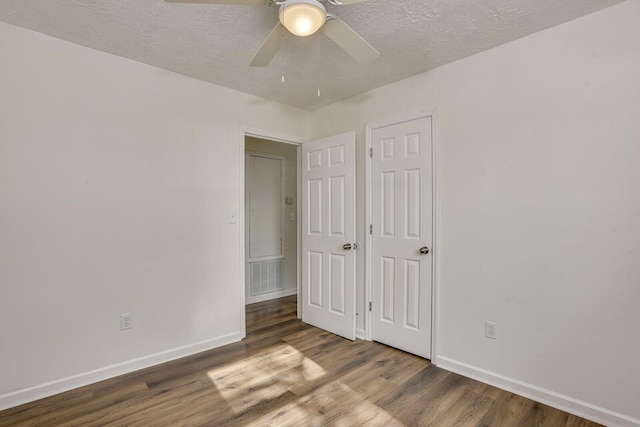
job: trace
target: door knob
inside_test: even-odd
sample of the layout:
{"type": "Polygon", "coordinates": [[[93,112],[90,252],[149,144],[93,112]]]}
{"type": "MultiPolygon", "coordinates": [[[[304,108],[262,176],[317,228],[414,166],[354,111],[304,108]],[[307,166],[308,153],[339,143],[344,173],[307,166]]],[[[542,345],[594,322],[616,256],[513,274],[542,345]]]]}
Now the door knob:
{"type": "Polygon", "coordinates": [[[420,254],[423,254],[424,255],[429,253],[429,248],[425,246],[424,246],[419,249],[420,254]]]}
{"type": "Polygon", "coordinates": [[[346,250],[350,250],[352,249],[352,245],[349,243],[347,243],[343,245],[343,249],[346,250]]]}

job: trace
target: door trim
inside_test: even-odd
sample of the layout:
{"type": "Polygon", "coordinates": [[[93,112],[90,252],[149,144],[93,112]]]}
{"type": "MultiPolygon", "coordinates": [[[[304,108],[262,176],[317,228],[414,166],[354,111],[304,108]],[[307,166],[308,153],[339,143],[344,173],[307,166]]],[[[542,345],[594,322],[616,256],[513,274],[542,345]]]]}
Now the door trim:
{"type": "MultiPolygon", "coordinates": [[[[300,255],[301,249],[301,227],[299,219],[301,207],[299,201],[301,197],[301,175],[300,166],[301,162],[300,151],[300,147],[304,141],[296,137],[278,132],[261,129],[245,126],[240,126],[239,129],[239,198],[238,211],[236,214],[238,219],[237,223],[239,228],[239,281],[238,285],[240,313],[240,329],[241,339],[246,337],[246,288],[245,265],[246,261],[245,240],[245,188],[246,184],[245,157],[245,139],[247,136],[294,145],[296,145],[298,153],[297,158],[298,165],[297,178],[297,226],[298,230],[297,235],[297,291],[299,296],[301,293],[301,259],[300,255]]],[[[301,305],[300,298],[298,298],[297,315],[299,319],[301,316],[301,305]]]]}
{"type": "MultiPolygon", "coordinates": [[[[249,251],[248,262],[257,261],[264,261],[285,258],[286,244],[284,235],[285,225],[285,208],[286,210],[285,199],[285,157],[283,156],[259,152],[245,151],[245,207],[250,200],[251,194],[251,186],[249,182],[247,182],[247,167],[250,157],[259,157],[276,160],[280,161],[280,192],[279,196],[280,218],[280,254],[275,254],[266,256],[251,258],[251,241],[250,236],[245,236],[245,248],[249,247],[249,251]]],[[[251,234],[251,223],[247,227],[251,234]]]]}
{"type": "Polygon", "coordinates": [[[372,237],[369,231],[369,226],[372,222],[372,191],[371,162],[370,151],[372,147],[372,134],[374,130],[423,118],[431,118],[432,126],[431,130],[432,136],[432,162],[431,166],[432,172],[432,209],[433,221],[432,225],[433,241],[431,250],[432,256],[432,283],[431,290],[432,294],[431,321],[431,361],[434,365],[438,365],[437,354],[437,326],[439,275],[440,220],[439,171],[439,152],[438,111],[435,107],[422,110],[416,113],[384,121],[366,124],[365,177],[365,219],[365,300],[365,336],[366,340],[372,341],[371,320],[371,312],[368,307],[371,300],[371,272],[372,264],[371,260],[372,242],[372,237]]]}

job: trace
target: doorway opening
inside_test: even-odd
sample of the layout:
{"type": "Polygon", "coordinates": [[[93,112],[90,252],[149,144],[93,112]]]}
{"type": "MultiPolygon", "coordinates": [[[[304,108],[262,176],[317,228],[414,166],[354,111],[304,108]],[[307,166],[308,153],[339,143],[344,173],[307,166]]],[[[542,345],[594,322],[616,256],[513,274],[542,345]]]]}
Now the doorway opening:
{"type": "Polygon", "coordinates": [[[246,135],[244,148],[245,166],[244,234],[245,238],[245,304],[251,304],[298,294],[298,149],[297,145],[246,135]]]}

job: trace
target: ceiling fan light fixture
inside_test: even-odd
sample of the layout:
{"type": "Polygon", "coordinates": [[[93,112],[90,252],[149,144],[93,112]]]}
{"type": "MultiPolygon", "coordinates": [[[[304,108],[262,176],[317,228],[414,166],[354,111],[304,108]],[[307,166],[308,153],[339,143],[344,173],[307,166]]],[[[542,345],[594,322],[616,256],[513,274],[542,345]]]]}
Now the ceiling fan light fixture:
{"type": "Polygon", "coordinates": [[[279,17],[281,24],[296,36],[308,36],[313,34],[321,28],[326,23],[326,9],[318,0],[288,0],[280,6],[279,17]]]}

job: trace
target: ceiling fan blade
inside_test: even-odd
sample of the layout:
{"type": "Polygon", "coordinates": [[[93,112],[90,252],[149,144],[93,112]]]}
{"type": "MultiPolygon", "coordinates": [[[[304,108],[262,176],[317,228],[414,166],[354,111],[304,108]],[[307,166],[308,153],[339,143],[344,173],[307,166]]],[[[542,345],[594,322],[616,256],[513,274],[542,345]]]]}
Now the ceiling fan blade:
{"type": "Polygon", "coordinates": [[[360,63],[364,65],[373,61],[379,57],[380,53],[374,48],[356,32],[343,21],[338,18],[328,19],[324,26],[324,33],[330,38],[339,46],[360,63]]]}
{"type": "Polygon", "coordinates": [[[259,6],[263,6],[267,4],[267,0],[164,0],[165,2],[174,3],[181,3],[204,4],[221,4],[238,5],[259,6]]]}
{"type": "Polygon", "coordinates": [[[284,28],[280,22],[274,28],[265,41],[262,46],[253,59],[250,64],[252,66],[259,66],[257,67],[267,66],[280,49],[282,45],[282,39],[284,35],[284,28]]]}

